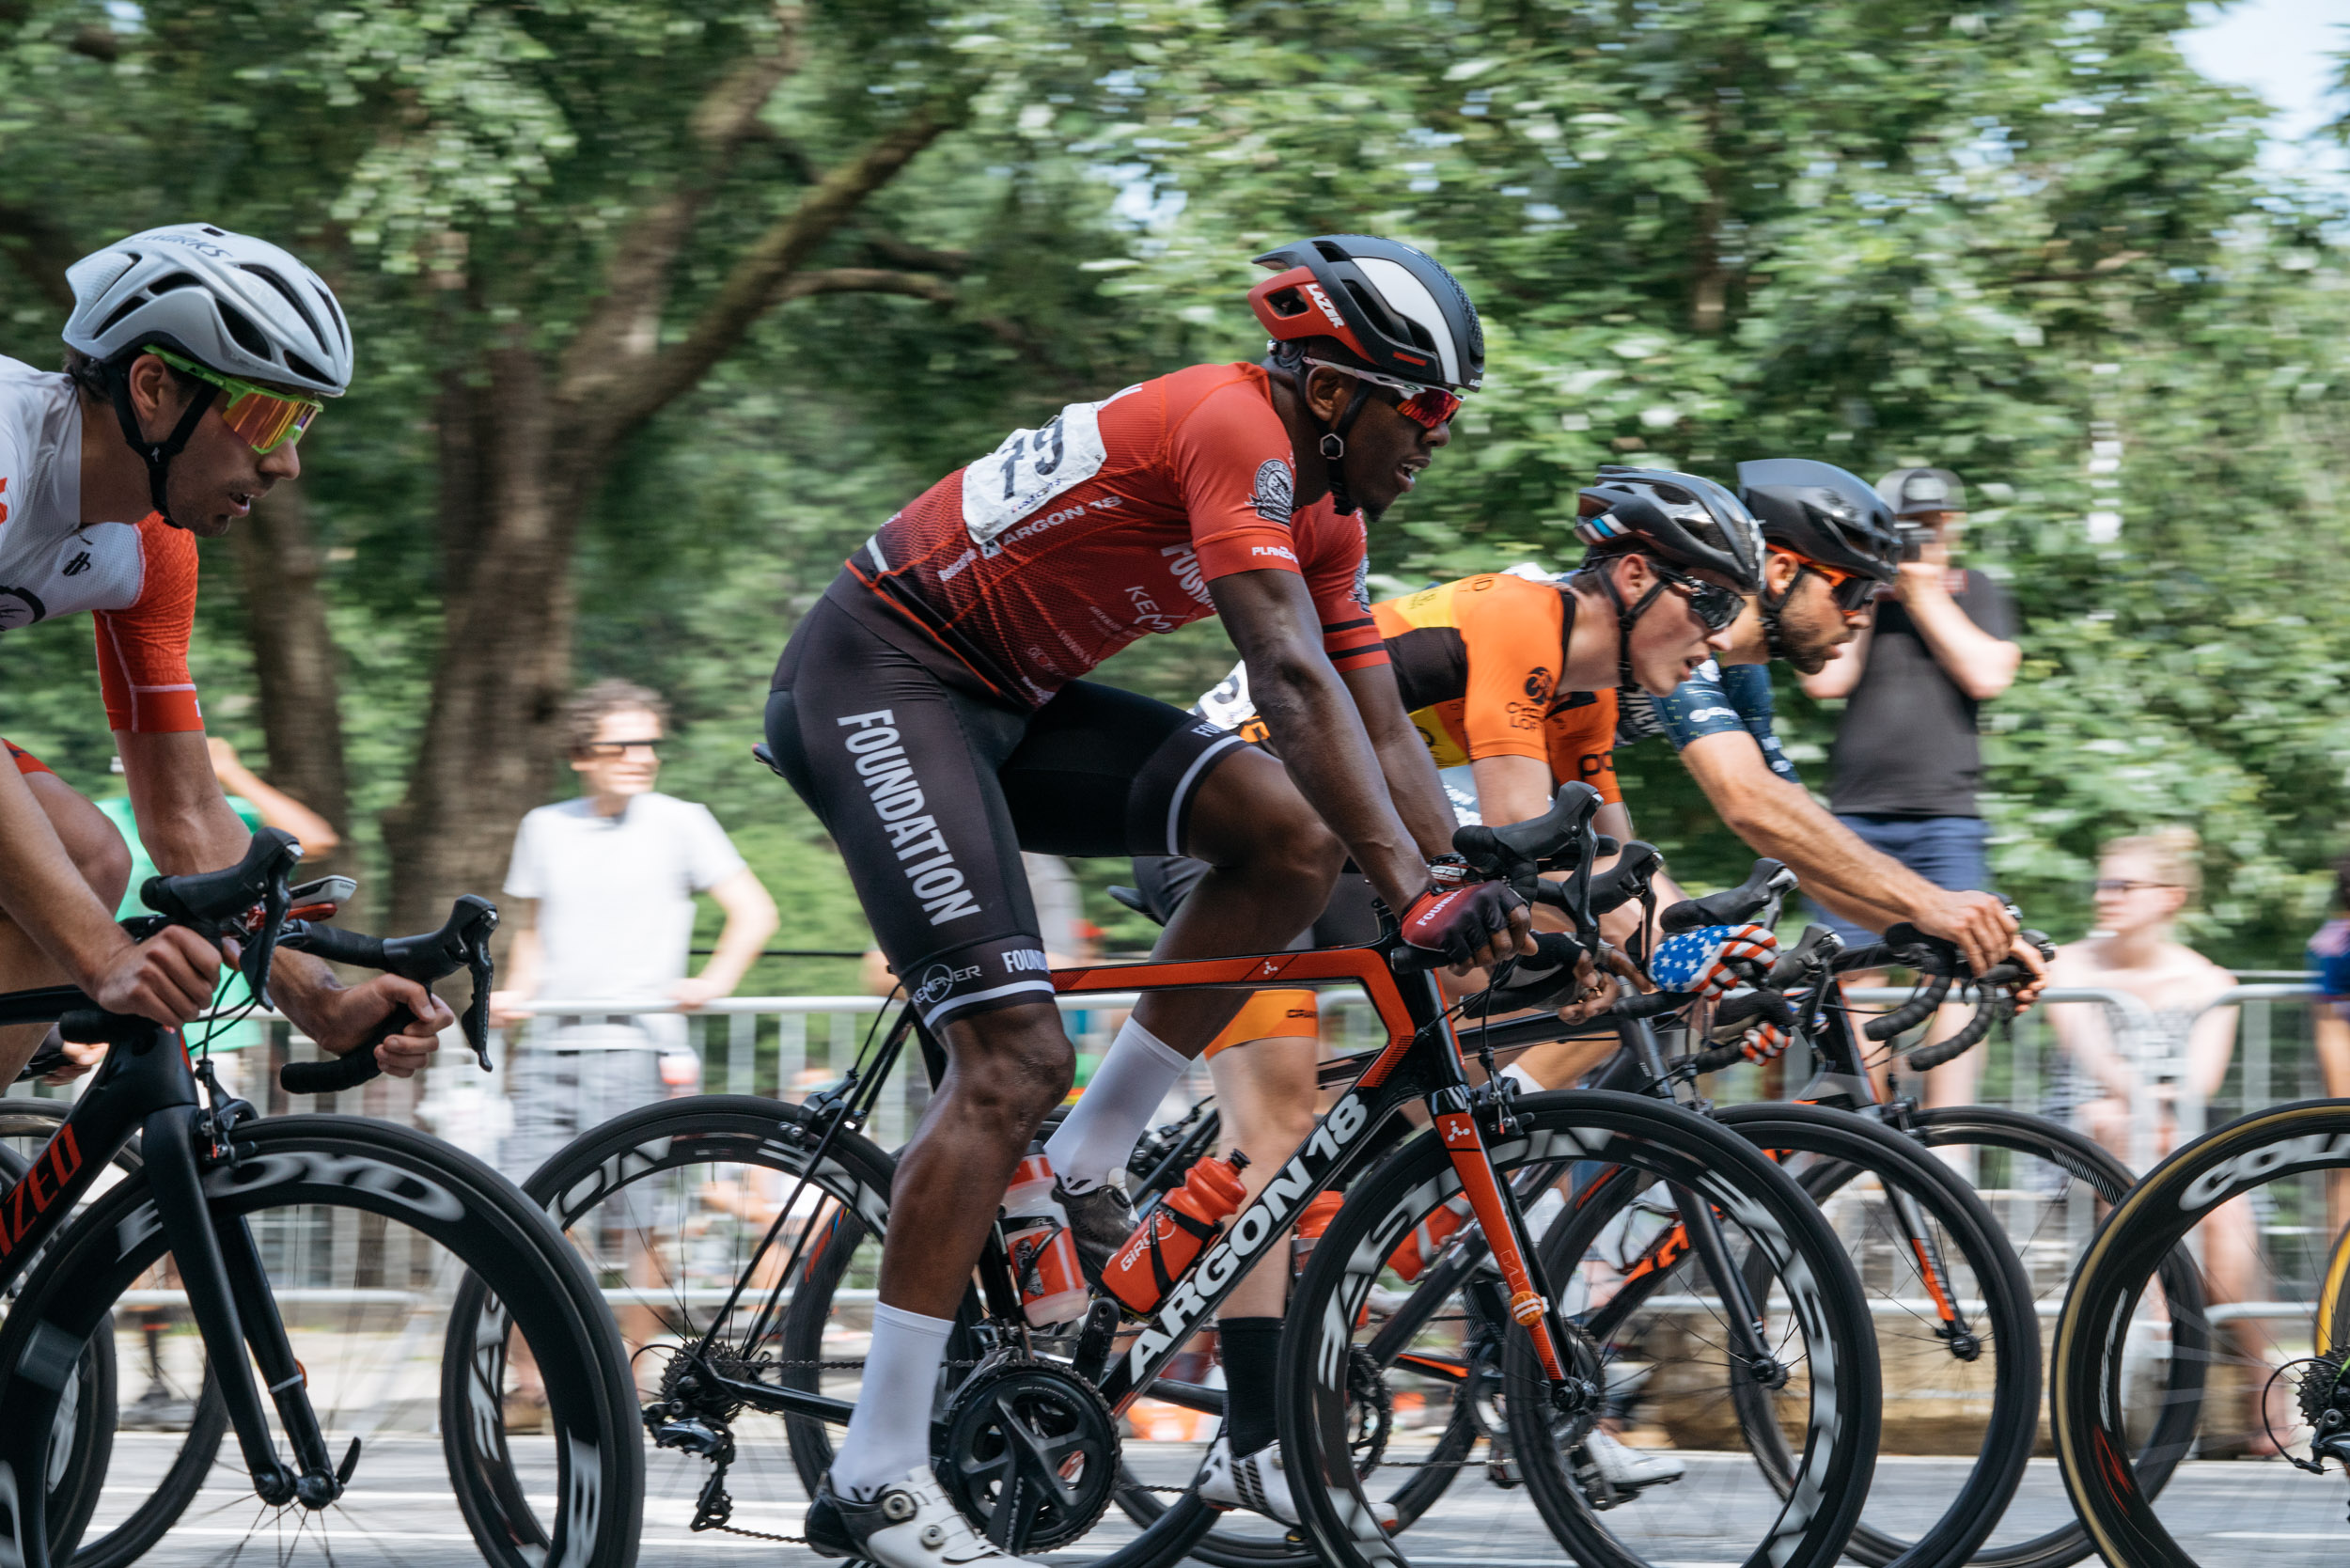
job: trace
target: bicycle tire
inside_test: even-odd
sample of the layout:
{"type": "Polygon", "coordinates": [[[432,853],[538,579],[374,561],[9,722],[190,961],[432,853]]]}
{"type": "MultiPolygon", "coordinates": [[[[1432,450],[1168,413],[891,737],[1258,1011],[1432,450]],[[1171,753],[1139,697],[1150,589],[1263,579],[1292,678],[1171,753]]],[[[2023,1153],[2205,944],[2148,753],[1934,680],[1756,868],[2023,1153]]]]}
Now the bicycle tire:
{"type": "MultiPolygon", "coordinates": [[[[1767,1152],[1820,1156],[1797,1177],[1805,1193],[1823,1207],[1863,1173],[1903,1191],[1920,1206],[1964,1270],[1951,1282],[1973,1285],[1982,1297],[1972,1356],[1943,1341],[1937,1350],[1913,1335],[1904,1362],[1973,1362],[1987,1351],[1993,1362],[1989,1400],[1974,1463],[1943,1511],[1926,1529],[1908,1539],[1872,1525],[1865,1508],[1844,1552],[1873,1568],[1953,1568],[1967,1561],[1996,1526],[2029,1463],[2041,1399],[2041,1348],[2029,1285],[2013,1248],[1989,1210],[1952,1168],[1914,1141],[1855,1113],[1797,1104],[1758,1103],[1718,1109],[1715,1117],[1767,1152]]],[[[1912,1267],[1906,1274],[1890,1270],[1889,1292],[1914,1285],[1930,1297],[1939,1286],[1922,1284],[1912,1267]]],[[[1773,1450],[1756,1437],[1751,1402],[1742,1399],[1751,1447],[1760,1456],[1773,1450]]],[[[1896,1347],[1882,1325],[1878,1331],[1880,1366],[1888,1370],[1896,1347]]],[[[1885,1313],[1883,1319],[1899,1329],[1905,1314],[1885,1313]]],[[[1908,1239],[1889,1227],[1879,1233],[1897,1242],[1908,1239]]],[[[1881,1199],[1871,1209],[1880,1216],[1890,1207],[1881,1199]]],[[[1911,1262],[1896,1246],[1892,1253],[1905,1268],[1911,1262]]],[[[1947,1381],[1929,1374],[1928,1386],[1947,1381]]]]}
{"type": "MultiPolygon", "coordinates": [[[[810,1113],[797,1105],[752,1096],[712,1095],[663,1102],[614,1119],[581,1135],[533,1173],[523,1189],[570,1232],[590,1221],[599,1208],[639,1185],[654,1184],[704,1165],[767,1170],[794,1183],[812,1168],[831,1210],[819,1205],[804,1225],[831,1227],[823,1242],[766,1286],[789,1285],[791,1294],[773,1330],[776,1359],[758,1371],[790,1387],[834,1393],[824,1375],[850,1370],[827,1365],[825,1328],[838,1323],[838,1292],[853,1274],[861,1278],[885,1226],[894,1159],[861,1136],[844,1131],[834,1138],[822,1167],[810,1161],[819,1137],[810,1113]]],[[[832,1464],[834,1433],[822,1420],[791,1415],[776,1419],[780,1452],[767,1455],[768,1467],[747,1482],[742,1456],[753,1447],[740,1425],[729,1429],[736,1459],[726,1479],[730,1493],[756,1487],[750,1505],[790,1508],[805,1503],[832,1464]],[[787,1479],[799,1492],[786,1498],[778,1488],[787,1479]]],[[[1143,1535],[1112,1552],[1082,1560],[1091,1568],[1159,1568],[1179,1559],[1214,1522],[1214,1512],[1188,1496],[1143,1535]]],[[[949,1379],[974,1357],[968,1328],[979,1319],[975,1298],[965,1297],[948,1352],[949,1379]]],[[[682,1305],[670,1310],[673,1326],[698,1332],[710,1325],[685,1309],[708,1285],[681,1273],[682,1305]]],[[[739,1248],[708,1273],[710,1281],[743,1277],[752,1259],[739,1248]]],[[[765,1353],[763,1345],[729,1345],[747,1365],[765,1353]]],[[[745,1291],[740,1309],[755,1309],[763,1291],[745,1291]]],[[[685,1468],[697,1493],[704,1471],[685,1468]]],[[[1075,1546],[1056,1555],[1082,1554],[1075,1546]]]]}
{"type": "MultiPolygon", "coordinates": [[[[1876,1348],[1857,1282],[1842,1246],[1794,1182],[1734,1132],[1683,1108],[1645,1096],[1592,1090],[1522,1095],[1511,1106],[1520,1127],[1490,1151],[1502,1177],[1528,1164],[1588,1161],[1646,1180],[1669,1181],[1702,1194],[1754,1246],[1772,1249],[1790,1296],[1790,1333],[1800,1336],[1808,1427],[1795,1497],[1765,1503],[1761,1537],[1751,1548],[1734,1548],[1747,1568],[1826,1568],[1837,1560],[1865,1497],[1878,1431],[1876,1348]]],[[[1347,1421],[1345,1388],[1333,1379],[1338,1341],[1350,1341],[1396,1240],[1460,1189],[1449,1157],[1433,1134],[1421,1134],[1358,1181],[1317,1248],[1293,1298],[1280,1361],[1282,1446],[1291,1485],[1310,1539],[1332,1568],[1366,1568],[1402,1555],[1402,1541],[1355,1539],[1349,1521],[1366,1516],[1350,1462],[1332,1447],[1347,1421]]],[[[1521,1558],[1562,1546],[1584,1568],[1633,1568],[1652,1560],[1598,1527],[1559,1464],[1548,1411],[1526,1392],[1538,1385],[1523,1335],[1509,1333],[1502,1388],[1512,1460],[1538,1517],[1529,1522],[1495,1514],[1512,1484],[1464,1499],[1456,1515],[1484,1532],[1480,1556],[1521,1558]]],[[[1655,1545],[1666,1561],[1722,1555],[1719,1544],[1655,1545]]],[[[1674,1529],[1707,1510],[1669,1505],[1644,1515],[1674,1529]]]]}
{"type": "MultiPolygon", "coordinates": [[[[2243,1560],[2245,1530],[2221,1530],[2230,1557],[2196,1556],[2157,1513],[2131,1459],[2123,1394],[2130,1321],[2147,1287],[2189,1232],[2225,1205],[2278,1181],[2350,1167],[2350,1099],[2297,1103],[2253,1113],[2208,1133],[2168,1156],[2120,1202],[2094,1238],[2059,1319],[2051,1383],[2057,1453],[2068,1492],[2096,1549],[2110,1568],[2180,1568],[2243,1560]]],[[[2283,1560],[2286,1540],[2320,1540],[2318,1561],[2338,1562],[2350,1529],[2341,1525],[2339,1486],[2324,1488],[2324,1502],[2289,1470],[2230,1465],[2236,1481],[2231,1499],[2253,1510],[2266,1560],[2283,1560]],[[2310,1525],[2324,1520],[2323,1529],[2296,1530],[2295,1504],[2311,1505],[2310,1525]],[[2285,1481],[2285,1491],[2254,1486],[2268,1478],[2285,1481]]],[[[2175,1302],[2168,1308],[2175,1325],[2182,1309],[2175,1302]]]]}
{"type": "MultiPolygon", "coordinates": [[[[60,1412],[58,1435],[61,1451],[47,1508],[51,1556],[70,1555],[71,1568],[126,1568],[154,1546],[193,1500],[227,1429],[227,1412],[215,1385],[207,1377],[198,1385],[189,1435],[177,1461],[149,1497],[95,1541],[83,1539],[99,1501],[97,1480],[104,1475],[117,1431],[113,1419],[70,1420],[60,1412]]],[[[0,1170],[13,1180],[27,1161],[5,1140],[22,1140],[43,1146],[68,1116],[72,1101],[0,1097],[0,1170]]],[[[119,1378],[112,1336],[100,1333],[85,1346],[80,1397],[94,1413],[115,1409],[119,1378]]],[[[113,1162],[128,1175],[141,1168],[136,1140],[118,1151],[113,1162]]]]}
{"type": "MultiPolygon", "coordinates": [[[[1968,1148],[2028,1156],[2085,1184],[2096,1201],[2110,1210],[2137,1184],[2137,1178],[2117,1156],[2085,1134],[2041,1116],[1995,1106],[1965,1105],[1912,1112],[1905,1132],[1930,1149],[1968,1148]]],[[[2201,1288],[2190,1260],[2181,1253],[2165,1262],[2164,1289],[2196,1309],[2174,1323],[2164,1392],[2138,1462],[2139,1483],[2157,1493],[2182,1460],[2199,1419],[2203,1374],[2209,1353],[2209,1334],[2201,1311],[2201,1288]]],[[[2067,1503],[2062,1523],[2025,1540],[1980,1549],[1970,1560],[1974,1568],[2068,1568],[2092,1555],[2092,1539],[2067,1503]]],[[[2078,1247],[2018,1236],[2003,1224],[2029,1277],[2031,1252],[2044,1249],[2063,1255],[2044,1261],[2037,1271],[2050,1280],[2049,1300],[2060,1303],[2090,1237],[2081,1235],[2078,1247]]],[[[2043,1413],[2046,1412],[2050,1391],[2043,1387],[2043,1413]]]]}
{"type": "MultiPolygon", "coordinates": [[[[533,1568],[554,1560],[591,1568],[633,1568],[639,1531],[641,1440],[611,1324],[583,1270],[519,1192],[466,1153],[405,1128],[365,1119],[306,1115],[246,1123],[233,1135],[234,1158],[203,1173],[214,1227],[301,1225],[349,1214],[353,1234],[392,1235],[443,1248],[450,1269],[476,1271],[496,1294],[503,1318],[538,1348],[557,1436],[549,1452],[556,1483],[551,1529],[525,1513],[502,1520],[503,1534],[473,1533],[474,1544],[495,1568],[533,1568]]],[[[168,1253],[143,1169],[94,1200],[46,1249],[0,1332],[0,1397],[16,1419],[0,1430],[0,1484],[23,1474],[43,1446],[60,1401],[47,1366],[58,1348],[86,1342],[123,1294],[168,1253]]],[[[342,1537],[333,1544],[304,1510],[258,1509],[248,1489],[237,1514],[248,1531],[270,1535],[272,1555],[282,1563],[351,1546],[368,1489],[384,1491],[395,1459],[358,1466],[334,1513],[342,1537]]],[[[473,1411],[425,1398],[444,1427],[438,1447],[455,1477],[473,1453],[473,1411]]],[[[323,1423],[335,1371],[310,1356],[306,1385],[323,1423]]],[[[352,1307],[340,1337],[373,1348],[375,1337],[351,1327],[358,1310],[384,1311],[381,1292],[352,1307]]],[[[47,1541],[21,1533],[24,1568],[48,1568],[47,1541]]],[[[414,1507],[403,1501],[386,1534],[413,1529],[414,1507]]],[[[469,1343],[484,1337],[478,1325],[450,1325],[469,1343]]],[[[338,1284],[327,1288],[338,1301],[358,1294],[338,1284]]],[[[297,1307],[287,1325],[307,1325],[297,1307]]]]}

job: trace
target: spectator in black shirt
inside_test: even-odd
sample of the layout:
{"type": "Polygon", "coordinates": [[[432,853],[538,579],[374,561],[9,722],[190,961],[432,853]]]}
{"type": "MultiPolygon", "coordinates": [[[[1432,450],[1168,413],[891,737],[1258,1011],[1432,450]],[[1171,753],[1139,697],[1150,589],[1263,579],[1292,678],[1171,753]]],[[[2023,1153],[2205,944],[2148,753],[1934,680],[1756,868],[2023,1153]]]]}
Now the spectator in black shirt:
{"type": "MultiPolygon", "coordinates": [[[[1942,887],[1988,889],[1987,832],[1976,802],[1981,765],[1977,710],[2011,685],[2020,661],[2013,603],[1988,576],[1954,563],[1965,520],[1964,490],[1956,475],[1939,468],[1904,468],[1887,475],[1877,486],[1903,525],[1919,530],[1918,558],[1903,561],[1893,588],[1880,590],[1874,623],[1802,686],[1814,698],[1848,698],[1833,751],[1830,809],[1863,839],[1942,887]]],[[[1971,1100],[1978,1052],[1927,1074],[1927,1105],[1965,1104],[1971,1100]]],[[[1876,935],[1825,913],[1822,917],[1854,945],[1874,940],[1876,935]]],[[[1952,1008],[1929,1031],[1934,1038],[1948,1033],[1965,1014],[1952,1008]]],[[[1855,976],[1855,983],[1881,982],[1882,976],[1855,976]]]]}

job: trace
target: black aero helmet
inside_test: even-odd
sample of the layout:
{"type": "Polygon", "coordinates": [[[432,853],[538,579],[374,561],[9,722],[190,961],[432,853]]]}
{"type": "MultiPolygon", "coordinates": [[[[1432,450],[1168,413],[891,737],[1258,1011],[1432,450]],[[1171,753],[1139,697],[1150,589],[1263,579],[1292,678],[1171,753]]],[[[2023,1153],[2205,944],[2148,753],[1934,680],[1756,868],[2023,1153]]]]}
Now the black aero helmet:
{"type": "Polygon", "coordinates": [[[1449,272],[1418,248],[1395,241],[1359,234],[1333,234],[1304,240],[1258,256],[1255,264],[1277,270],[1248,293],[1252,309],[1274,341],[1277,353],[1306,338],[1334,341],[1360,367],[1412,384],[1471,392],[1481,384],[1485,349],[1479,317],[1465,292],[1449,272]]]}
{"type": "Polygon", "coordinates": [[[1601,468],[1594,483],[1579,492],[1577,535],[1589,548],[1587,561],[1637,550],[1684,570],[1708,570],[1726,577],[1743,594],[1759,589],[1763,546],[1758,522],[1737,496],[1713,480],[1686,473],[1606,465],[1601,468]]]}
{"type": "Polygon", "coordinates": [[[1763,538],[1820,564],[1886,582],[1894,579],[1900,545],[1892,510],[1875,490],[1853,473],[1825,462],[1798,459],[1777,459],[1740,463],[1737,472],[1740,498],[1759,522],[1763,538]]]}

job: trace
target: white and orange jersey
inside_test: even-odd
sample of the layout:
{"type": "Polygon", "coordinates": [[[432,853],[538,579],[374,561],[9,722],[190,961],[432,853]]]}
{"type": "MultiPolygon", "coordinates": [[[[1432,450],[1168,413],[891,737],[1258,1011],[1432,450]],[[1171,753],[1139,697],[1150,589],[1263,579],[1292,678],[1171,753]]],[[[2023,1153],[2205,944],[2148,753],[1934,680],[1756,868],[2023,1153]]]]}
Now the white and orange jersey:
{"type": "Polygon", "coordinates": [[[0,356],[0,632],[83,612],[93,614],[102,698],[112,730],[146,733],[199,730],[203,726],[188,659],[197,583],[196,540],[150,513],[139,521],[81,523],[81,401],[70,379],[0,356]]]}

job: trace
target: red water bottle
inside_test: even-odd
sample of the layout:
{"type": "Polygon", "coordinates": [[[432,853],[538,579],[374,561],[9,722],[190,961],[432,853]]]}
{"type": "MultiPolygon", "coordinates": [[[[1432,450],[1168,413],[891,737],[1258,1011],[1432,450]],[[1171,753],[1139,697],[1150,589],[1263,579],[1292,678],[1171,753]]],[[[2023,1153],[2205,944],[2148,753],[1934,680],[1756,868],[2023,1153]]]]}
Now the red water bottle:
{"type": "Polygon", "coordinates": [[[1301,1214],[1293,1231],[1292,1247],[1293,1271],[1302,1274],[1317,1243],[1335,1218],[1343,1200],[1342,1195],[1336,1192],[1325,1192],[1315,1197],[1301,1214]]]}
{"type": "Polygon", "coordinates": [[[1146,1315],[1159,1306],[1213,1239],[1222,1222],[1237,1213],[1247,1194],[1238,1173],[1248,1163],[1246,1154],[1235,1152],[1230,1161],[1210,1157],[1199,1160],[1190,1169],[1183,1184],[1165,1196],[1104,1267],[1101,1284],[1133,1311],[1146,1315]]]}
{"type": "Polygon", "coordinates": [[[1021,1294],[1026,1317],[1032,1326],[1042,1327],[1072,1321],[1084,1312],[1089,1294],[1064,1212],[1053,1195],[1054,1174],[1041,1144],[1032,1144],[1029,1154],[1018,1165],[1003,1203],[1003,1229],[1013,1277],[1021,1294]]]}
{"type": "Polygon", "coordinates": [[[1465,1196],[1456,1196],[1443,1204],[1409,1232],[1388,1260],[1388,1267],[1405,1281],[1414,1281],[1472,1215],[1471,1205],[1465,1196]]]}

